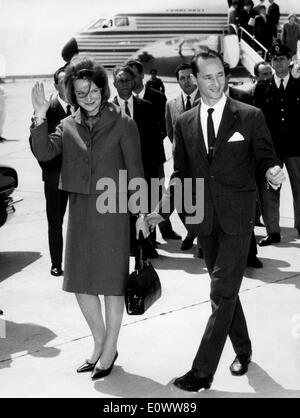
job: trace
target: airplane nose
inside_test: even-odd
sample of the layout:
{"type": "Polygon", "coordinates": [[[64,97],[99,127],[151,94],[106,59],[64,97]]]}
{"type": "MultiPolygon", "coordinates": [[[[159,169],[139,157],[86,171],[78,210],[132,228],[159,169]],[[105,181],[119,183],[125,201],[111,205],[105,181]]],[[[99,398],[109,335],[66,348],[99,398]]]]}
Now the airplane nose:
{"type": "Polygon", "coordinates": [[[78,51],[78,46],[77,42],[75,38],[71,38],[63,48],[62,51],[62,58],[67,62],[69,62],[72,58],[74,55],[78,54],[79,50],[78,51]]]}

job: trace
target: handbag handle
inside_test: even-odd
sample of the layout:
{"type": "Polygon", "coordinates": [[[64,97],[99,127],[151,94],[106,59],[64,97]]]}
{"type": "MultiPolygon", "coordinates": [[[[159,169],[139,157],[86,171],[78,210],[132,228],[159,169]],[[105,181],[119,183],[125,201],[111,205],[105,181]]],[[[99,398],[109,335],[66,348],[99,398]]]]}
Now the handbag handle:
{"type": "Polygon", "coordinates": [[[135,256],[135,270],[137,271],[141,271],[146,263],[147,259],[144,252],[144,245],[145,239],[142,232],[140,230],[139,235],[139,237],[137,241],[137,244],[135,256]]]}

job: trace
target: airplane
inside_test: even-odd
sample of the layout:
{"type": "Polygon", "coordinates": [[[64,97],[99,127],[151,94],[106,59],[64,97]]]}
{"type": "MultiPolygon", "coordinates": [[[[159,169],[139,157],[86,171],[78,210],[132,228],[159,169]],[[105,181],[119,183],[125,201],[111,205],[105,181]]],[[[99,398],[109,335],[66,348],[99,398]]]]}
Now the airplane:
{"type": "MultiPolygon", "coordinates": [[[[180,46],[175,55],[177,61],[180,50],[183,56],[189,56],[188,51],[195,49],[195,44],[204,44],[206,38],[211,42],[215,42],[221,52],[227,52],[234,55],[231,68],[236,60],[237,51],[236,42],[232,37],[224,42],[224,35],[227,29],[228,0],[187,0],[183,3],[178,0],[164,0],[163,6],[153,0],[146,6],[137,2],[134,12],[120,13],[96,19],[73,37],[64,47],[62,51],[62,57],[67,63],[76,54],[90,56],[107,68],[113,68],[124,64],[128,59],[137,54],[142,56],[143,52],[152,55],[149,51],[154,51],[152,47],[158,48],[161,63],[163,59],[163,46],[167,46],[165,54],[169,54],[176,44],[180,46]],[[217,37],[214,41],[210,41],[212,35],[217,37]]],[[[286,22],[288,14],[292,12],[300,15],[300,2],[295,0],[275,0],[280,7],[281,15],[280,25],[286,22]]],[[[258,56],[249,58],[249,50],[244,62],[248,62],[249,68],[258,56]]],[[[165,59],[172,61],[172,55],[165,59]]],[[[265,0],[266,6],[270,3],[265,0]]]]}

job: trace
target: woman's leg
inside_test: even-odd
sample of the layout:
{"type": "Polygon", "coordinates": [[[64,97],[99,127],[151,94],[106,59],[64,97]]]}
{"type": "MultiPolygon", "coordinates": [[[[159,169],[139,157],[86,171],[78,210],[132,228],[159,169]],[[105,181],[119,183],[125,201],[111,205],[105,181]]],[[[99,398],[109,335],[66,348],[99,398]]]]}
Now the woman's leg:
{"type": "Polygon", "coordinates": [[[105,296],[105,312],[106,332],[106,336],[100,360],[97,366],[105,369],[109,368],[113,361],[117,348],[117,343],[123,315],[124,307],[124,296],[105,296]]]}
{"type": "Polygon", "coordinates": [[[95,295],[81,294],[76,294],[77,301],[84,316],[92,333],[94,341],[94,349],[91,356],[87,359],[92,363],[96,362],[99,358],[102,352],[105,339],[106,331],[102,313],[101,308],[101,303],[99,297],[95,295]]]}

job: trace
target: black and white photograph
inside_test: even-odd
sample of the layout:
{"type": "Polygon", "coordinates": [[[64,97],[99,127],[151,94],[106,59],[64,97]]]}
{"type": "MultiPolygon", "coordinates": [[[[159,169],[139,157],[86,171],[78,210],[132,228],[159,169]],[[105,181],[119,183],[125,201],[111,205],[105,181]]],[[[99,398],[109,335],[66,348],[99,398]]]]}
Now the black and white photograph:
{"type": "Polygon", "coordinates": [[[153,0],[149,3],[135,0],[0,0],[0,398],[38,398],[99,399],[90,412],[116,414],[199,413],[201,399],[228,398],[300,398],[300,2],[295,0],[153,0]]]}

